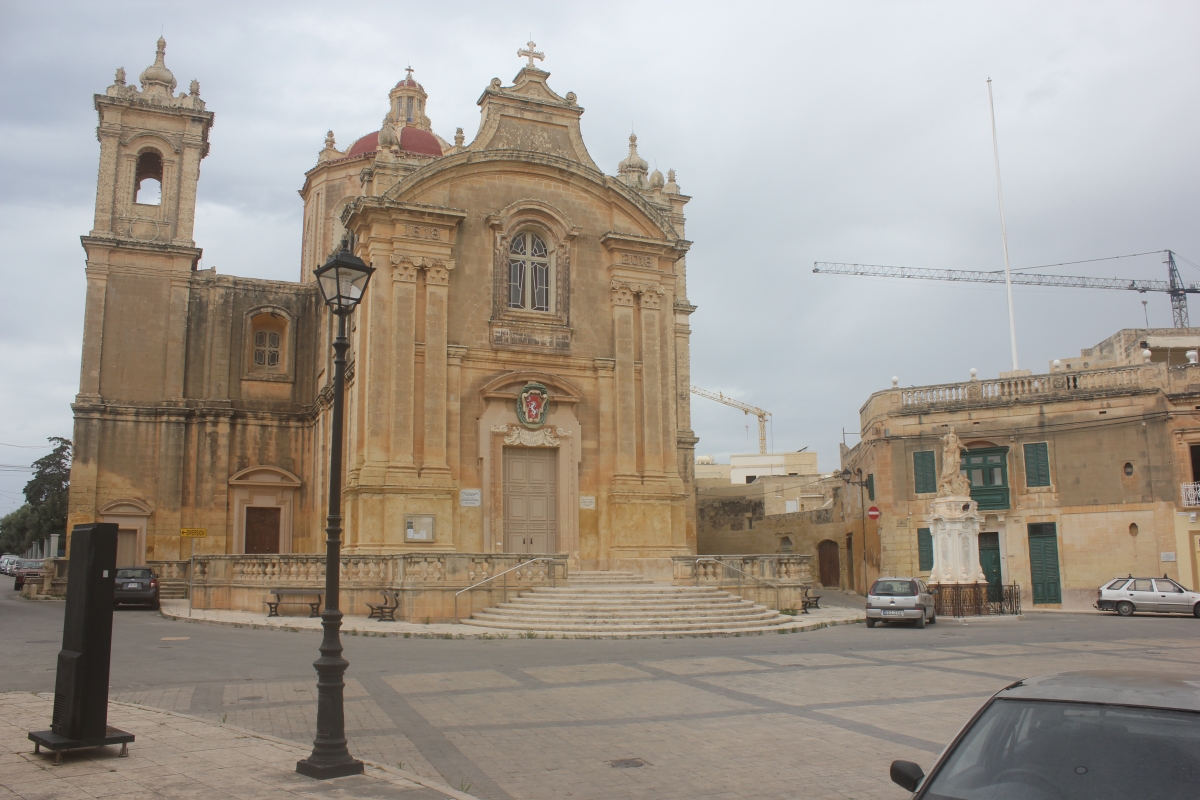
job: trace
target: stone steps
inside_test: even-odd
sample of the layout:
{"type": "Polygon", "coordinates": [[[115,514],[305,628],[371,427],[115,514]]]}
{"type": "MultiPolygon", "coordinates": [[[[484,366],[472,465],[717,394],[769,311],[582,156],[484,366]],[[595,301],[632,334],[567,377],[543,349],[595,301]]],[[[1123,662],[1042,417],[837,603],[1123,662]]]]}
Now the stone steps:
{"type": "Polygon", "coordinates": [[[715,588],[678,586],[653,583],[627,573],[584,573],[586,579],[577,583],[574,575],[567,587],[540,587],[526,591],[509,601],[473,614],[463,624],[543,636],[584,636],[607,637],[729,635],[772,632],[794,627],[799,623],[794,618],[715,588]]]}

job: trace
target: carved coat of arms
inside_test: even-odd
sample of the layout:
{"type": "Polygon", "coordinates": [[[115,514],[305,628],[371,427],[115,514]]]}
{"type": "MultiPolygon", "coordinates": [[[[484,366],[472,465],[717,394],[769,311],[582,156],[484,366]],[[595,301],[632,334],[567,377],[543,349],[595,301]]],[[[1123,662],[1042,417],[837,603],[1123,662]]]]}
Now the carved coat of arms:
{"type": "Polygon", "coordinates": [[[516,411],[519,422],[526,427],[532,429],[538,429],[545,423],[549,409],[549,396],[547,388],[542,384],[535,382],[528,382],[517,396],[517,407],[516,411]]]}

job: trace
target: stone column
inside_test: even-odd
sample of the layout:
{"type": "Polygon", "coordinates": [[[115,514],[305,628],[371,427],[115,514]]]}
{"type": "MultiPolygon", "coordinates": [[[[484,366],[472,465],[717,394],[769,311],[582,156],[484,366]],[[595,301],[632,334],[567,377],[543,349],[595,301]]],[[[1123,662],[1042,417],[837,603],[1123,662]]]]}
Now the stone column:
{"type": "Polygon", "coordinates": [[[613,474],[616,468],[616,461],[612,445],[615,435],[614,396],[614,385],[615,359],[597,358],[593,360],[598,380],[598,391],[600,474],[606,477],[613,474]]]}
{"type": "Polygon", "coordinates": [[[614,394],[616,459],[616,474],[622,476],[634,476],[637,472],[637,414],[635,392],[634,359],[634,295],[628,285],[614,281],[611,288],[613,315],[615,370],[614,369],[615,390],[614,394]]]}
{"type": "Polygon", "coordinates": [[[446,447],[447,401],[448,282],[453,261],[436,261],[426,267],[424,398],[424,458],[422,470],[447,471],[446,447]]]}
{"type": "Polygon", "coordinates": [[[188,275],[172,275],[169,280],[169,312],[167,329],[164,398],[180,400],[184,397],[184,387],[186,352],[186,341],[188,326],[188,311],[190,295],[190,279],[188,275]]]}
{"type": "MultiPolygon", "coordinates": [[[[93,235],[113,232],[114,222],[114,204],[118,179],[120,125],[106,122],[102,119],[97,131],[101,146],[93,235]]],[[[102,118],[105,112],[100,111],[102,118]]]]}
{"type": "Polygon", "coordinates": [[[448,364],[447,383],[447,462],[453,480],[460,480],[462,472],[461,453],[461,385],[462,361],[468,351],[467,347],[456,345],[447,345],[447,360],[448,364]]]}
{"type": "Polygon", "coordinates": [[[101,366],[108,269],[89,266],[86,271],[87,277],[87,290],[86,297],[80,385],[78,401],[100,401],[101,366]]]}
{"type": "Polygon", "coordinates": [[[359,356],[357,366],[365,398],[365,424],[366,464],[381,465],[389,460],[391,439],[392,391],[392,348],[394,341],[392,326],[386,324],[391,298],[390,292],[368,290],[366,314],[360,314],[359,325],[363,332],[364,350],[359,356]]]}
{"type": "Polygon", "coordinates": [[[415,469],[414,455],[413,417],[415,362],[415,336],[417,267],[409,258],[393,255],[391,327],[393,335],[393,387],[391,403],[391,456],[393,465],[406,469],[415,469]]]}
{"type": "Polygon", "coordinates": [[[662,349],[659,320],[662,295],[662,290],[658,287],[644,286],[639,296],[641,312],[642,378],[642,397],[643,419],[642,440],[644,459],[642,472],[660,476],[663,471],[663,406],[661,393],[662,379],[662,349]]]}

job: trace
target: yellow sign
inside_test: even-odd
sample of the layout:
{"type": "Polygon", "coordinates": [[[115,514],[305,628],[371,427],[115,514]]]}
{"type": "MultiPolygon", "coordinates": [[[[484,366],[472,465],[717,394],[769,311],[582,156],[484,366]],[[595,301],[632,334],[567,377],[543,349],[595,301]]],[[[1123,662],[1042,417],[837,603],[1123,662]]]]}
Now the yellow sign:
{"type": "Polygon", "coordinates": [[[183,528],[180,533],[181,537],[190,538],[206,538],[207,534],[207,528],[183,528]]]}

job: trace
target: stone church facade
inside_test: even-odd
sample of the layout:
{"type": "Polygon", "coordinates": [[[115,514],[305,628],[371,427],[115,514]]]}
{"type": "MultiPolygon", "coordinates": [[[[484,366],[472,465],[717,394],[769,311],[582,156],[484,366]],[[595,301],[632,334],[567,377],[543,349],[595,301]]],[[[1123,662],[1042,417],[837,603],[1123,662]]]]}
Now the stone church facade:
{"type": "Polygon", "coordinates": [[[577,567],[669,572],[672,557],[695,553],[694,436],[690,428],[689,332],[683,209],[689,198],[638,155],[635,136],[616,176],[605,175],[589,156],[580,132],[581,108],[574,93],[556,94],[532,55],[509,86],[494,78],[482,92],[480,130],[469,144],[459,129],[452,143],[436,135],[425,112],[426,90],[409,75],[390,91],[382,127],[340,151],[331,131],[300,191],[304,206],[300,282],[240,278],[198,268],[201,252],[192,238],[199,174],[213,120],[196,83],[178,95],[160,40],[156,62],[140,75],[140,88],[126,83],[124,71],[96,101],[100,163],[94,228],[85,236],[87,295],[80,391],[74,404],[76,457],[71,480],[70,522],[112,521],[120,524],[122,562],[186,559],[193,554],[315,553],[323,549],[331,394],[333,325],[311,275],[344,241],[377,271],[350,323],[343,514],[346,554],[448,553],[564,553],[577,567]],[[519,413],[520,398],[532,394],[547,405],[537,420],[519,413]],[[204,529],[204,538],[181,538],[183,529],[204,529]]]}

